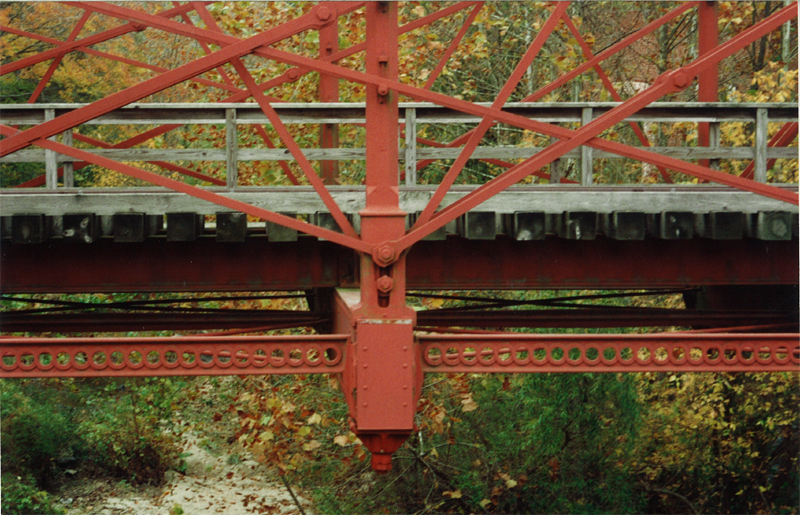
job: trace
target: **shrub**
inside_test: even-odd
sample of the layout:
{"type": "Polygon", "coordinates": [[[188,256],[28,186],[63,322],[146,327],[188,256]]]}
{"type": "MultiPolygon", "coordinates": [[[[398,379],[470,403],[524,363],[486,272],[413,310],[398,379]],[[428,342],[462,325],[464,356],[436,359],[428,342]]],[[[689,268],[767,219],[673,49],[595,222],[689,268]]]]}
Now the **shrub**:
{"type": "Polygon", "coordinates": [[[0,489],[0,505],[2,513],[6,515],[61,515],[65,513],[64,509],[53,505],[53,499],[47,492],[41,491],[31,485],[33,478],[29,477],[23,477],[8,473],[2,475],[2,489],[0,489]]]}

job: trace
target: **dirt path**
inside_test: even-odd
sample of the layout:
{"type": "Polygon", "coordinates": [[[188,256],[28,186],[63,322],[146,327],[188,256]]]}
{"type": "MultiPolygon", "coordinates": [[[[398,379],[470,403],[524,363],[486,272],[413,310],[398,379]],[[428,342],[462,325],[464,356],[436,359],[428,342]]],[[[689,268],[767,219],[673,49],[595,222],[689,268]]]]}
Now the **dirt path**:
{"type": "MultiPolygon", "coordinates": [[[[167,483],[161,488],[136,489],[114,485],[100,480],[92,481],[64,490],[62,502],[68,509],[68,515],[197,515],[223,513],[227,515],[244,515],[257,514],[280,515],[299,514],[300,510],[283,484],[265,480],[265,468],[257,462],[250,460],[232,464],[228,463],[229,455],[215,456],[199,445],[196,437],[187,437],[184,448],[186,468],[185,475],[170,470],[166,477],[167,483]]],[[[298,495],[298,499],[307,515],[312,515],[309,502],[298,495]]]]}

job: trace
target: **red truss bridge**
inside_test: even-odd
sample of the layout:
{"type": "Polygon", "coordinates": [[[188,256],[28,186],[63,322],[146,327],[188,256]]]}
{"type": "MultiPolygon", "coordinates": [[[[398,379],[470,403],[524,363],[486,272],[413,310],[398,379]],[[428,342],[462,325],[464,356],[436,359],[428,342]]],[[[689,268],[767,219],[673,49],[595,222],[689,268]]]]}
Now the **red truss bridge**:
{"type": "Polygon", "coordinates": [[[0,376],[6,378],[340,373],[353,429],[373,454],[373,468],[388,470],[391,455],[411,432],[424,374],[443,372],[785,371],[798,369],[798,117],[796,77],[786,96],[777,93],[783,83],[757,82],[766,69],[788,80],[797,69],[795,57],[744,74],[741,63],[752,49],[796,49],[797,3],[731,27],[729,7],[712,2],[682,2],[667,12],[649,12],[646,5],[454,2],[425,7],[392,2],[328,2],[305,6],[253,3],[245,13],[237,4],[190,2],[124,4],[85,2],[11,4],[17,16],[4,16],[2,78],[30,86],[22,97],[6,96],[0,112],[1,300],[31,307],[0,312],[0,376]],[[306,309],[206,309],[198,300],[258,299],[304,298],[306,309]],[[174,293],[176,300],[71,301],[49,294],[174,293]],[[109,83],[94,83],[101,95],[65,87],[62,72],[79,75],[109,69],[109,83]],[[619,30],[607,34],[574,21],[579,7],[619,22],[619,30]],[[523,10],[530,25],[525,40],[507,38],[523,10]],[[159,331],[181,333],[171,337],[128,337],[124,334],[159,331]],[[680,42],[664,47],[663,33],[681,34],[680,42]],[[671,304],[633,301],[663,297],[680,300],[671,304]],[[174,58],[154,57],[155,49],[170,50],[174,58]],[[753,83],[762,96],[744,94],[753,83]]]}

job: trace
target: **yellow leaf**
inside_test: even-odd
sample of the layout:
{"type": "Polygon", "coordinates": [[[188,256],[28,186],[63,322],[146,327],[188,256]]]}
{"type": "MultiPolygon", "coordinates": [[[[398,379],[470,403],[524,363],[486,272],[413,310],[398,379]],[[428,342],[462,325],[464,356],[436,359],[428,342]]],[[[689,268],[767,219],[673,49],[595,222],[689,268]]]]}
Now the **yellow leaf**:
{"type": "Polygon", "coordinates": [[[333,441],[335,444],[343,447],[351,443],[347,435],[338,435],[334,437],[333,441]]]}
{"type": "Polygon", "coordinates": [[[515,487],[518,484],[516,480],[510,479],[505,482],[506,486],[506,488],[510,489],[515,487]]]}
{"type": "Polygon", "coordinates": [[[445,491],[443,492],[443,496],[452,498],[453,499],[457,499],[462,497],[462,494],[460,490],[455,490],[457,491],[445,491]]]}
{"type": "Polygon", "coordinates": [[[303,445],[303,449],[306,451],[311,451],[321,447],[321,443],[317,440],[313,440],[303,445]]]}
{"type": "Polygon", "coordinates": [[[481,507],[485,509],[490,503],[491,505],[491,500],[487,499],[484,499],[479,503],[481,507]]]}
{"type": "Polygon", "coordinates": [[[259,435],[258,439],[262,441],[270,441],[274,439],[274,433],[270,430],[266,430],[259,435]]]}
{"type": "Polygon", "coordinates": [[[317,414],[319,413],[315,413],[308,419],[307,423],[309,424],[313,424],[318,425],[321,423],[322,419],[321,415],[317,414]]]}

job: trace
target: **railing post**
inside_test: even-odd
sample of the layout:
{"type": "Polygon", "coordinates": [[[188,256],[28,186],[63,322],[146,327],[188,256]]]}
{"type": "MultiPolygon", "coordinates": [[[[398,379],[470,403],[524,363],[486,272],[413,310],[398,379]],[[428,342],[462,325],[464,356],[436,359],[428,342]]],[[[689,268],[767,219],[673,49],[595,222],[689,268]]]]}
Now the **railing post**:
{"type": "MultiPolygon", "coordinates": [[[[57,189],[58,179],[57,152],[47,149],[45,151],[45,167],[46,189],[51,190],[57,189]]],[[[44,122],[53,120],[55,117],[55,110],[51,108],[47,108],[45,111],[44,122]]],[[[47,138],[51,141],[56,141],[56,137],[54,136],[47,138]]]]}
{"type": "MultiPolygon", "coordinates": [[[[583,145],[581,148],[581,186],[590,186],[593,182],[593,150],[590,146],[583,145]]],[[[586,125],[592,121],[593,117],[593,111],[591,107],[586,107],[582,109],[581,118],[581,124],[586,125]]]]}
{"type": "MultiPolygon", "coordinates": [[[[70,188],[74,187],[74,165],[72,161],[62,163],[63,179],[63,186],[66,188],[70,188]]],[[[64,131],[62,135],[62,142],[64,145],[71,146],[73,145],[73,131],[72,129],[64,131]]]]}
{"type": "MultiPolygon", "coordinates": [[[[713,149],[718,150],[720,146],[720,122],[710,122],[709,125],[709,148],[713,149]]],[[[709,167],[714,170],[720,170],[720,158],[714,158],[709,160],[709,167]]]]}
{"type": "Polygon", "coordinates": [[[226,181],[228,189],[234,189],[238,181],[238,161],[237,157],[238,151],[238,136],[236,116],[236,108],[230,108],[226,110],[226,181]]]}
{"type": "Polygon", "coordinates": [[[415,186],[417,181],[416,172],[417,163],[416,150],[416,108],[405,108],[405,182],[407,186],[415,186]]]}
{"type": "Polygon", "coordinates": [[[756,182],[767,183],[767,152],[768,130],[768,112],[766,108],[758,108],[756,114],[755,147],[755,160],[754,179],[756,182]]]}

